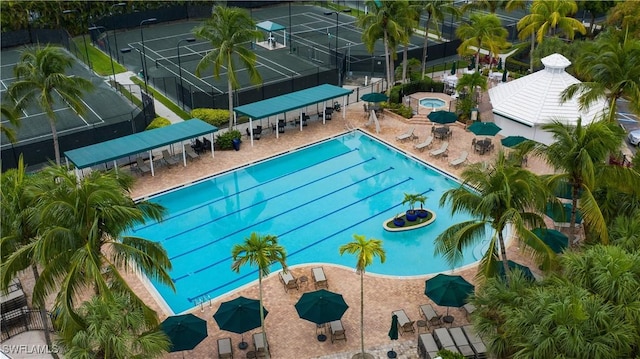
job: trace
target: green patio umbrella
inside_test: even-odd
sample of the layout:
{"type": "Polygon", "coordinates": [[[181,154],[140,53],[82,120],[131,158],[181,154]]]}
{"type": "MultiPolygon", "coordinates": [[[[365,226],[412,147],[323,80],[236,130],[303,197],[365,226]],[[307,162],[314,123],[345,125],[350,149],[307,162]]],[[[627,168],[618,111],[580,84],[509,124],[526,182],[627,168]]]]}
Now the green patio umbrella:
{"type": "Polygon", "coordinates": [[[456,73],[457,67],[457,63],[455,60],[452,65],[451,71],[450,73],[451,75],[455,75],[456,73]]]}
{"type": "MultiPolygon", "coordinates": [[[[571,185],[566,181],[562,181],[555,187],[554,192],[553,192],[556,197],[566,199],[573,199],[572,195],[573,189],[571,185]]],[[[578,192],[578,196],[581,196],[582,192],[582,188],[578,192]]]]}
{"type": "MultiPolygon", "coordinates": [[[[558,204],[548,204],[546,210],[545,214],[551,218],[555,222],[564,223],[568,223],[571,217],[572,205],[571,203],[564,203],[560,205],[558,204]]],[[[576,213],[576,224],[580,224],[582,221],[582,216],[579,210],[576,213]]]]}
{"type": "Polygon", "coordinates": [[[478,136],[493,136],[500,132],[501,128],[492,122],[475,122],[466,129],[478,136]]]}
{"type": "Polygon", "coordinates": [[[170,352],[189,350],[194,348],[203,340],[207,337],[207,325],[206,321],[192,314],[184,314],[186,315],[171,316],[164,320],[160,325],[160,329],[167,335],[171,342],[171,347],[170,352]]]}
{"type": "MultiPolygon", "coordinates": [[[[220,329],[231,332],[241,334],[250,330],[260,327],[261,323],[260,312],[260,304],[259,300],[246,298],[241,296],[230,301],[223,302],[213,316],[220,329]]],[[[265,318],[269,312],[263,308],[265,318]]],[[[244,342],[242,338],[241,347],[244,342]]]]}
{"type": "MultiPolygon", "coordinates": [[[[398,338],[398,319],[397,315],[393,314],[392,317],[391,326],[388,335],[391,340],[397,340],[398,338]]],[[[391,350],[387,352],[387,357],[390,358],[396,358],[396,353],[392,348],[391,350]]]]}
{"type": "MultiPolygon", "coordinates": [[[[508,260],[508,266],[511,271],[516,270],[520,270],[523,274],[525,279],[529,281],[535,281],[535,278],[529,267],[523,265],[510,260],[508,260]]],[[[498,274],[500,278],[505,279],[506,277],[502,261],[497,262],[493,262],[498,266],[497,268],[498,274]]]]}
{"type": "Polygon", "coordinates": [[[554,229],[540,228],[536,228],[531,231],[538,237],[546,244],[556,253],[560,253],[564,251],[568,246],[568,237],[564,234],[554,229]]]}
{"type": "Polygon", "coordinates": [[[342,295],[322,289],[312,292],[304,293],[295,305],[296,310],[300,317],[300,318],[305,319],[317,324],[322,324],[341,319],[341,318],[348,307],[342,295]]]}
{"type": "Polygon", "coordinates": [[[454,112],[452,112],[441,110],[437,110],[439,111],[435,111],[428,113],[427,118],[432,122],[440,124],[447,124],[456,122],[458,117],[454,112]]]}
{"type": "Polygon", "coordinates": [[[371,93],[365,94],[361,96],[361,100],[374,103],[383,102],[388,100],[388,96],[386,94],[375,92],[371,93]]]}
{"type": "Polygon", "coordinates": [[[501,141],[502,146],[511,148],[514,147],[527,140],[528,139],[522,136],[508,136],[504,138],[501,141]]]}
{"type": "Polygon", "coordinates": [[[463,278],[460,276],[451,276],[443,274],[438,274],[438,275],[430,279],[425,282],[425,294],[438,305],[450,307],[461,307],[466,303],[468,298],[474,291],[474,286],[469,283],[463,278]]]}

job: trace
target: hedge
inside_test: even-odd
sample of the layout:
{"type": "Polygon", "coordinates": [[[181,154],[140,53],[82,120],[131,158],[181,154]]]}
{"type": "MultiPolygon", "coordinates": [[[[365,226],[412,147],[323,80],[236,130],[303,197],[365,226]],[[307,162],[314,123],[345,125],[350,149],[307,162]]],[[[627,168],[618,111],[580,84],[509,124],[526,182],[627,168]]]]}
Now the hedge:
{"type": "Polygon", "coordinates": [[[191,116],[202,120],[210,124],[219,128],[226,128],[228,124],[229,118],[229,111],[226,109],[216,109],[200,108],[196,108],[191,111],[191,116]]]}
{"type": "Polygon", "coordinates": [[[145,130],[149,130],[164,127],[171,125],[171,123],[168,119],[161,117],[156,117],[146,128],[145,130]]]}

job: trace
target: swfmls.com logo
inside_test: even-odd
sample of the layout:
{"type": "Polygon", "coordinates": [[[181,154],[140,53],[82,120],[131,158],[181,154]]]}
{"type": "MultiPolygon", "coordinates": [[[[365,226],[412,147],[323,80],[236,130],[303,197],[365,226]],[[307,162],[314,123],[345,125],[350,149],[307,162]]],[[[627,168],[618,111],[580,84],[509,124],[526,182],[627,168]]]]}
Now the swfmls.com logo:
{"type": "Polygon", "coordinates": [[[0,350],[6,354],[47,354],[58,353],[58,348],[55,346],[50,347],[45,344],[38,345],[34,344],[33,345],[21,344],[0,344],[0,350]]]}

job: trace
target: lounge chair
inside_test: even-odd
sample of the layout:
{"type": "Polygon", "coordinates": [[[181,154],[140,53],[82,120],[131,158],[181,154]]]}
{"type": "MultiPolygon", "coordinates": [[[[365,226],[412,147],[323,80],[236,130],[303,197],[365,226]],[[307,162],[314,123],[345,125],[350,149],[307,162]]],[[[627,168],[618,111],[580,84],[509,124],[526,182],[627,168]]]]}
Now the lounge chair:
{"type": "Polygon", "coordinates": [[[436,342],[441,349],[446,349],[455,353],[460,353],[458,349],[455,345],[455,343],[449,332],[447,328],[438,328],[433,331],[433,336],[436,342]]]}
{"type": "Polygon", "coordinates": [[[262,332],[258,332],[260,333],[255,333],[253,336],[253,340],[255,352],[257,357],[266,357],[266,352],[268,349],[268,344],[265,344],[264,337],[262,332]]]}
{"type": "Polygon", "coordinates": [[[199,156],[197,152],[189,145],[185,145],[184,147],[185,155],[191,159],[195,159],[200,157],[199,156]]]}
{"type": "Polygon", "coordinates": [[[316,289],[320,288],[324,288],[328,289],[328,282],[325,275],[322,267],[317,267],[312,269],[312,275],[314,282],[315,287],[316,289]]]}
{"type": "Polygon", "coordinates": [[[433,136],[429,136],[422,142],[415,145],[414,148],[421,151],[425,149],[426,148],[430,148],[434,138],[433,136]]]}
{"type": "Polygon", "coordinates": [[[346,336],[344,328],[340,320],[336,320],[329,323],[330,328],[331,332],[331,339],[332,343],[333,343],[338,340],[342,340],[347,341],[346,336]]]}
{"type": "Polygon", "coordinates": [[[228,359],[233,358],[233,349],[232,343],[230,338],[222,338],[217,340],[218,348],[218,358],[221,359],[228,359]]]}
{"type": "Polygon", "coordinates": [[[470,315],[474,312],[476,308],[473,304],[468,303],[463,306],[463,311],[464,309],[466,317],[469,321],[470,319],[470,315]]]}
{"type": "Polygon", "coordinates": [[[433,308],[430,304],[426,304],[424,305],[420,305],[420,310],[421,314],[425,319],[427,322],[429,327],[434,326],[438,326],[442,325],[442,315],[439,315],[433,308]]]}
{"type": "Polygon", "coordinates": [[[407,332],[415,333],[415,330],[413,326],[414,322],[415,321],[411,321],[403,309],[398,310],[394,311],[391,313],[394,314],[398,317],[398,322],[400,334],[402,335],[407,332]]]}
{"type": "Polygon", "coordinates": [[[437,157],[442,155],[446,153],[447,152],[449,143],[446,141],[444,142],[443,142],[440,148],[433,150],[430,153],[431,156],[437,157]]]}
{"type": "Polygon", "coordinates": [[[435,358],[438,356],[437,353],[440,349],[439,349],[437,344],[431,333],[420,334],[418,341],[418,351],[421,358],[435,358]]]}
{"type": "Polygon", "coordinates": [[[166,164],[170,166],[174,165],[179,163],[179,161],[175,158],[171,156],[167,150],[162,150],[163,159],[166,164]]]}
{"type": "Polygon", "coordinates": [[[459,157],[450,161],[449,163],[450,165],[455,167],[464,163],[465,162],[466,162],[468,156],[468,152],[466,151],[462,151],[459,157]]]}
{"type": "Polygon", "coordinates": [[[136,167],[139,172],[140,170],[140,173],[144,175],[144,174],[149,172],[151,171],[151,167],[149,165],[145,164],[143,159],[141,157],[137,157],[136,159],[137,167],[136,167]]]}
{"type": "Polygon", "coordinates": [[[460,327],[455,327],[453,328],[449,328],[449,332],[456,346],[462,355],[466,358],[475,358],[475,353],[465,335],[460,327]]]}
{"type": "Polygon", "coordinates": [[[299,290],[299,286],[298,279],[292,276],[291,272],[286,272],[281,271],[279,274],[280,281],[281,281],[283,285],[286,292],[290,289],[294,289],[299,290]]]}
{"type": "Polygon", "coordinates": [[[396,139],[396,140],[401,141],[417,138],[416,137],[414,134],[415,127],[411,127],[408,131],[404,133],[397,136],[396,139]]]}

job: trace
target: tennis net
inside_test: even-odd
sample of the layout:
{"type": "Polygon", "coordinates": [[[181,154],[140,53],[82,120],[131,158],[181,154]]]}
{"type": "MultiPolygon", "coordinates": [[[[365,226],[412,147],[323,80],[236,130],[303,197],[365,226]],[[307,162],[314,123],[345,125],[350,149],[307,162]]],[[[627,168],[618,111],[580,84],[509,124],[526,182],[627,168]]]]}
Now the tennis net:
{"type": "Polygon", "coordinates": [[[155,59],[155,65],[156,69],[159,65],[167,66],[165,65],[171,65],[178,66],[178,64],[190,62],[195,61],[199,61],[210,51],[209,50],[205,51],[195,52],[190,52],[183,55],[178,56],[174,56],[162,57],[155,59]]]}

